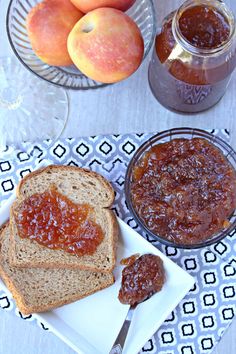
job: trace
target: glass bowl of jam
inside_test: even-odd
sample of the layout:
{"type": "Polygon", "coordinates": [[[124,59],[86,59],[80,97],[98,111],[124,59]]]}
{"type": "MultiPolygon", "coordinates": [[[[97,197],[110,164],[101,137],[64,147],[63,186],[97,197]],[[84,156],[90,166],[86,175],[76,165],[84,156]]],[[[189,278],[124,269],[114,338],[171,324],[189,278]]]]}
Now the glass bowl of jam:
{"type": "Polygon", "coordinates": [[[223,139],[203,130],[187,128],[175,128],[157,134],[144,143],[135,153],[128,167],[125,180],[125,191],[128,207],[134,218],[144,231],[161,242],[169,246],[188,249],[204,247],[220,241],[230,233],[236,226],[236,153],[223,139]]]}
{"type": "MultiPolygon", "coordinates": [[[[41,61],[36,55],[32,49],[26,27],[27,15],[33,7],[43,0],[10,0],[6,20],[7,33],[9,41],[14,53],[21,63],[32,73],[38,77],[47,81],[47,82],[67,89],[80,90],[94,89],[103,87],[108,85],[90,79],[79,71],[74,65],[64,67],[60,66],[51,66],[41,61]]],[[[136,0],[134,4],[127,12],[127,13],[136,23],[141,31],[144,42],[144,52],[143,61],[146,57],[150,50],[154,40],[156,32],[155,10],[152,0],[136,0]]]]}

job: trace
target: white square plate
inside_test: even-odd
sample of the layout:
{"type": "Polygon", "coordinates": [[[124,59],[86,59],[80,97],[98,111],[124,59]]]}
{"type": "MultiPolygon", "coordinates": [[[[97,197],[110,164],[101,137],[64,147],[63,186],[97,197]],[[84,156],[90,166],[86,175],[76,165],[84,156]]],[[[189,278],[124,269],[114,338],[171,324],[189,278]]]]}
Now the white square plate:
{"type": "MultiPolygon", "coordinates": [[[[168,316],[189,291],[194,284],[194,278],[183,270],[126,224],[122,220],[118,219],[120,230],[120,238],[118,246],[117,259],[117,264],[114,273],[116,281],[112,286],[81,300],[46,313],[37,314],[36,317],[42,322],[48,325],[52,332],[53,332],[73,349],[79,353],[88,354],[108,354],[126,317],[129,307],[120,303],[117,297],[121,281],[121,274],[123,267],[119,264],[121,259],[136,253],[142,254],[147,253],[155,254],[161,257],[163,261],[166,274],[166,281],[162,290],[154,295],[147,301],[137,307],[129,331],[124,350],[124,354],[135,354],[139,352],[144,345],[157,330],[168,316]]],[[[5,219],[8,213],[9,203],[1,211],[1,216],[0,224],[5,219]]],[[[5,285],[0,281],[0,287],[6,290],[5,285]]]]}

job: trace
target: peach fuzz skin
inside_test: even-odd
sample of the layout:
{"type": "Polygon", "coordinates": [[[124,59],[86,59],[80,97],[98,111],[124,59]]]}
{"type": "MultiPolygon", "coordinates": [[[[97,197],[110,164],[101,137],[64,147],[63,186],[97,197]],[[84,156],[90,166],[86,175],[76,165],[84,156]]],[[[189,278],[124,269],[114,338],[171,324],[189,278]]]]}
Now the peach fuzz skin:
{"type": "Polygon", "coordinates": [[[27,20],[27,29],[29,38],[33,49],[35,53],[41,60],[49,65],[56,66],[68,66],[73,64],[67,49],[67,39],[70,32],[74,26],[83,15],[83,13],[79,10],[68,0],[45,0],[33,8],[28,15],[27,20]]]}
{"type": "Polygon", "coordinates": [[[136,0],[71,0],[72,3],[79,9],[83,12],[86,13],[95,9],[103,7],[109,7],[117,9],[122,11],[126,11],[134,4],[136,0]]]}
{"type": "Polygon", "coordinates": [[[122,12],[118,10],[109,8],[101,8],[90,12],[86,15],[75,25],[68,38],[68,51],[74,63],[82,73],[94,80],[104,83],[112,83],[120,81],[128,77],[138,69],[142,61],[144,50],[144,45],[142,36],[138,27],[132,19],[122,12]]]}

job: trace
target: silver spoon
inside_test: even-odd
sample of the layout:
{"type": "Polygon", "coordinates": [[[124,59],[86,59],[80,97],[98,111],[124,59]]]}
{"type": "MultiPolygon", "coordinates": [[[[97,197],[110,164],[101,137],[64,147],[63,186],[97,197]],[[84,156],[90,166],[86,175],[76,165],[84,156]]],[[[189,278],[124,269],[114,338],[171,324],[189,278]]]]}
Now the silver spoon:
{"type": "Polygon", "coordinates": [[[125,342],[129,329],[133,316],[135,310],[137,306],[137,304],[133,305],[135,306],[130,306],[128,313],[125,320],[117,337],[109,354],[121,354],[123,351],[124,346],[125,342]]]}

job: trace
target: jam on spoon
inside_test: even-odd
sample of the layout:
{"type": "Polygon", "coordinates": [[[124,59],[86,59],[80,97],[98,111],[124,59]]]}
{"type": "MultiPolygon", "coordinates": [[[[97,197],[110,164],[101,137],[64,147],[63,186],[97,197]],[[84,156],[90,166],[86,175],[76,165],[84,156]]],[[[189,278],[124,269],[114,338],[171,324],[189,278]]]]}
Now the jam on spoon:
{"type": "Polygon", "coordinates": [[[124,323],[110,352],[112,354],[122,353],[125,342],[132,318],[135,309],[138,304],[150,298],[155,293],[161,290],[165,281],[165,272],[161,258],[152,254],[144,254],[140,258],[138,254],[135,254],[121,261],[121,263],[129,264],[122,270],[122,285],[118,297],[121,303],[131,305],[124,323]]]}
{"type": "Polygon", "coordinates": [[[121,303],[130,305],[134,306],[140,303],[149,298],[154,294],[162,289],[165,279],[165,273],[163,265],[161,258],[155,255],[151,254],[145,254],[137,259],[132,263],[124,268],[122,272],[122,285],[118,297],[121,303]]]}

